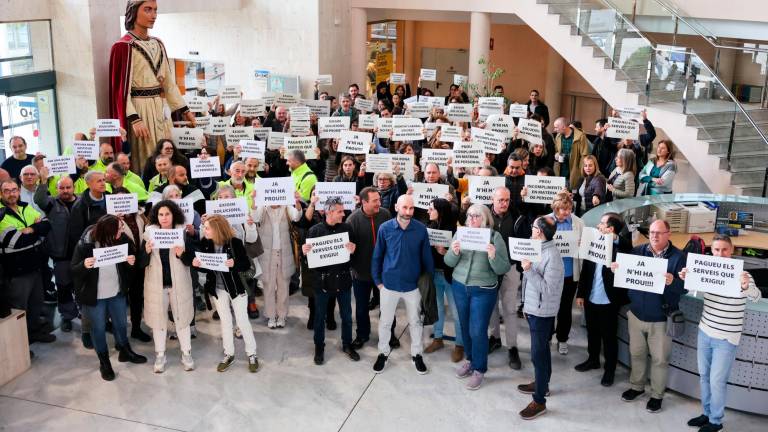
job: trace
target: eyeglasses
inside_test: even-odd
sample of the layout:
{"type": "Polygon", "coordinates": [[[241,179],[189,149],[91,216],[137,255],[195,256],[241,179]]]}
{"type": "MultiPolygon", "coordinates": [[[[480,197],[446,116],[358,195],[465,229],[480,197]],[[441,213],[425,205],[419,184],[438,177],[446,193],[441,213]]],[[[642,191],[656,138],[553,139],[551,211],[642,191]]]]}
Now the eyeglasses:
{"type": "Polygon", "coordinates": [[[652,236],[661,236],[661,235],[669,233],[669,231],[651,231],[648,233],[652,236]]]}
{"type": "Polygon", "coordinates": [[[467,218],[472,219],[478,219],[482,217],[480,214],[470,213],[468,213],[467,216],[467,218]]]}

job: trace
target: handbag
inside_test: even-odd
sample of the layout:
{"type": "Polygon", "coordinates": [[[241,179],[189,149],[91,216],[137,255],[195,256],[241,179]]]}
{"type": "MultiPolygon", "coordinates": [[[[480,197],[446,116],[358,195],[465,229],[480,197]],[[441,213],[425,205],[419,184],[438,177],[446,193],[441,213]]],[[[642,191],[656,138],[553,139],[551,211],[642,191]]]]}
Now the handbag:
{"type": "MultiPolygon", "coordinates": [[[[248,261],[250,265],[248,269],[244,271],[236,272],[238,277],[240,278],[244,288],[249,287],[249,282],[255,278],[256,272],[254,261],[249,256],[248,261]]],[[[229,245],[234,259],[234,251],[231,240],[230,240],[229,245]]]]}
{"type": "Polygon", "coordinates": [[[257,237],[257,241],[244,243],[244,245],[247,254],[250,259],[254,259],[259,257],[264,253],[264,249],[260,237],[257,237]]]}

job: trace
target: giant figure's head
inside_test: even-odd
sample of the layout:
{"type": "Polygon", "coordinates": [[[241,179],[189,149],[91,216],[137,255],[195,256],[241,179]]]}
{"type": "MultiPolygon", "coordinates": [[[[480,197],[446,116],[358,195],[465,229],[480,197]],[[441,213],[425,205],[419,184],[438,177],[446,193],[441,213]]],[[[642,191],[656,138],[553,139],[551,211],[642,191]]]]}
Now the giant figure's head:
{"type": "Polygon", "coordinates": [[[146,28],[153,28],[157,15],[157,2],[154,0],[129,0],[126,5],[125,20],[125,28],[129,31],[133,30],[137,25],[146,28]]]}

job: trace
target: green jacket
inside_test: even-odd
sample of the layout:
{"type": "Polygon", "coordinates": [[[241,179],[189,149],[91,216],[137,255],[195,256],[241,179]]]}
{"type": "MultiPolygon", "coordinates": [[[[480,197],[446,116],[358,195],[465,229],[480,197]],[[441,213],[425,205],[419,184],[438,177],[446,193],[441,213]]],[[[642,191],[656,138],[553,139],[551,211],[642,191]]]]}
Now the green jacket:
{"type": "Polygon", "coordinates": [[[304,201],[310,201],[311,193],[317,181],[317,177],[312,171],[306,163],[305,163],[290,173],[294,182],[295,188],[299,193],[301,197],[304,201]]]}
{"type": "Polygon", "coordinates": [[[453,273],[453,279],[467,286],[477,286],[486,287],[495,286],[498,282],[498,278],[510,270],[511,266],[508,253],[503,236],[498,231],[492,231],[492,241],[496,249],[496,251],[494,259],[489,259],[487,252],[463,250],[457,256],[450,248],[444,257],[445,264],[454,268],[453,273]]]}
{"type": "Polygon", "coordinates": [[[134,182],[128,181],[126,176],[123,181],[123,187],[129,191],[129,192],[137,194],[137,198],[140,203],[146,202],[149,196],[148,192],[144,189],[143,184],[138,185],[134,182]]]}
{"type": "Polygon", "coordinates": [[[148,192],[153,192],[159,188],[159,187],[168,183],[168,182],[167,178],[163,178],[162,179],[161,174],[156,175],[150,179],[149,183],[148,192]]]}
{"type": "Polygon", "coordinates": [[[124,179],[124,181],[129,182],[131,182],[139,186],[143,189],[145,189],[145,186],[143,181],[140,176],[139,176],[132,171],[128,170],[124,179]]]}

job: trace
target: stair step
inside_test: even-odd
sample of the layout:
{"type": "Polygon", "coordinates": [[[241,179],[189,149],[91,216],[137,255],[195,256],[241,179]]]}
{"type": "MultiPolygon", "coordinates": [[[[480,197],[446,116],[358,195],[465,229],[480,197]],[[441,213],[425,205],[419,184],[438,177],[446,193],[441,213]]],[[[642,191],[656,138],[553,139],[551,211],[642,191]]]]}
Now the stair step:
{"type": "MultiPolygon", "coordinates": [[[[768,163],[768,150],[762,150],[764,151],[752,152],[747,152],[743,154],[732,154],[730,164],[730,170],[750,168],[765,168],[768,163]]],[[[724,155],[720,157],[720,169],[729,170],[729,164],[726,156],[724,155]]]]}
{"type": "MultiPolygon", "coordinates": [[[[729,139],[731,131],[730,128],[730,124],[727,127],[717,128],[712,127],[698,128],[697,138],[701,140],[729,139]]],[[[761,139],[759,133],[750,125],[746,125],[742,126],[737,126],[734,131],[734,137],[744,138],[748,137],[757,139],[761,139]]],[[[767,135],[764,131],[764,135],[767,135]]]]}
{"type": "Polygon", "coordinates": [[[762,197],[763,185],[761,184],[751,184],[747,185],[735,185],[741,188],[741,195],[745,196],[762,197]]]}
{"type": "MultiPolygon", "coordinates": [[[[734,110],[708,113],[692,114],[688,116],[687,125],[691,125],[717,123],[730,123],[734,116],[734,110]]],[[[768,122],[768,109],[753,109],[748,111],[750,117],[756,122],[768,122]]],[[[736,115],[737,124],[744,124],[748,123],[744,114],[739,111],[736,115]]],[[[736,111],[735,105],[732,105],[736,111]]]]}
{"type": "MultiPolygon", "coordinates": [[[[768,144],[760,139],[746,138],[735,138],[733,143],[732,150],[732,154],[742,154],[750,152],[761,151],[768,148],[768,144]]],[[[721,140],[708,141],[709,154],[716,155],[727,155],[729,143],[729,139],[719,139],[721,140]]]]}

